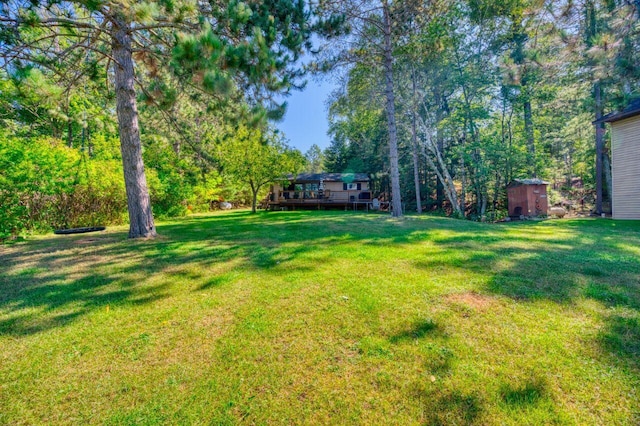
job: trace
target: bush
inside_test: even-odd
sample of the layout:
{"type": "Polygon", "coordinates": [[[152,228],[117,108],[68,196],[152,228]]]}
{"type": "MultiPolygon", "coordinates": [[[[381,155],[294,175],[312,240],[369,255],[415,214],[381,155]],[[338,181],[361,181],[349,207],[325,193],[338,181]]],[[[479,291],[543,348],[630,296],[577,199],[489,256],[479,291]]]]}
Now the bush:
{"type": "Polygon", "coordinates": [[[185,181],[184,177],[175,171],[171,171],[160,174],[156,170],[148,168],[147,175],[151,200],[154,214],[160,217],[165,217],[184,216],[188,211],[188,201],[192,196],[191,186],[185,181]]]}
{"type": "Polygon", "coordinates": [[[496,222],[506,218],[508,215],[508,211],[506,210],[497,210],[493,211],[488,211],[486,214],[486,221],[489,222],[496,222]]]}
{"type": "Polygon", "coordinates": [[[190,204],[192,212],[204,212],[216,209],[218,208],[218,202],[223,199],[222,179],[220,175],[217,171],[211,171],[205,175],[202,181],[193,187],[193,199],[190,204]]]}
{"type": "Polygon", "coordinates": [[[60,228],[121,223],[126,212],[126,200],[120,162],[116,159],[92,160],[78,150],[66,147],[61,141],[50,138],[21,139],[17,138],[4,138],[0,147],[0,202],[0,240],[10,238],[30,231],[48,231],[54,228],[60,228]]]}
{"type": "MultiPolygon", "coordinates": [[[[119,224],[127,221],[127,203],[118,140],[102,135],[92,135],[92,156],[81,150],[67,147],[61,140],[46,137],[30,138],[4,137],[0,134],[0,241],[30,232],[47,232],[53,229],[119,224]]],[[[221,200],[231,200],[235,203],[245,195],[233,185],[224,185],[221,176],[215,170],[202,175],[202,170],[185,160],[178,157],[164,140],[152,140],[145,153],[146,173],[154,214],[160,217],[179,216],[198,211],[208,211],[221,200]]]]}

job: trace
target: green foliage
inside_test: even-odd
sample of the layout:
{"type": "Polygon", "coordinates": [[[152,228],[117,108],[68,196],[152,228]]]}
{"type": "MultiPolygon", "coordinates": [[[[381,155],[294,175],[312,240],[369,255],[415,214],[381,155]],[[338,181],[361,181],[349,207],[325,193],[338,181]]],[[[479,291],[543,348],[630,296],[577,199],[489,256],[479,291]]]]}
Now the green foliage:
{"type": "Polygon", "coordinates": [[[235,136],[224,142],[220,148],[219,154],[225,176],[242,183],[251,190],[252,198],[252,209],[255,213],[257,206],[257,198],[266,190],[266,186],[279,180],[286,179],[287,174],[295,174],[302,170],[306,162],[304,156],[297,150],[289,148],[273,131],[269,130],[265,133],[252,129],[240,127],[235,136]]]}
{"type": "MultiPolygon", "coordinates": [[[[126,185],[132,215],[146,216],[137,220],[132,217],[132,236],[153,235],[153,219],[147,207],[149,186],[158,214],[174,216],[186,213],[197,199],[193,189],[201,184],[211,167],[216,167],[210,140],[198,133],[200,123],[190,124],[184,133],[180,122],[191,115],[179,111],[184,104],[207,112],[206,119],[213,119],[215,128],[231,127],[240,122],[264,128],[267,120],[282,118],[285,106],[274,103],[273,93],[286,93],[294,87],[301,87],[304,72],[298,60],[312,45],[312,35],[335,32],[331,25],[340,23],[331,17],[325,19],[315,12],[317,5],[295,0],[269,0],[256,3],[239,1],[198,4],[190,0],[123,2],[105,6],[99,1],[46,2],[18,0],[13,3],[0,5],[0,55],[3,59],[0,92],[0,116],[17,128],[16,134],[31,138],[38,135],[64,140],[69,148],[80,146],[92,155],[91,136],[98,134],[111,136],[114,117],[113,99],[117,97],[116,109],[120,127],[126,185]],[[150,180],[148,185],[143,174],[128,172],[142,165],[138,124],[144,129],[145,123],[138,120],[138,102],[160,114],[174,132],[190,146],[190,150],[175,149],[175,156],[164,162],[154,153],[156,162],[149,168],[150,180]],[[130,89],[113,91],[112,78],[115,74],[115,82],[134,80],[138,97],[130,89]],[[138,231],[136,223],[147,223],[148,230],[138,231]],[[221,105],[224,113],[209,114],[221,105]],[[196,157],[186,160],[182,156],[185,152],[196,157]]],[[[167,132],[147,126],[146,136],[167,136],[167,132]]],[[[198,195],[206,195],[212,189],[206,184],[198,195]]]]}
{"type": "Polygon", "coordinates": [[[314,9],[318,7],[301,1],[285,0],[271,0],[254,3],[233,0],[222,7],[213,6],[210,19],[205,19],[200,31],[188,31],[177,34],[177,42],[171,52],[170,68],[175,75],[205,89],[209,93],[216,96],[228,96],[240,93],[254,108],[253,118],[264,124],[264,118],[276,119],[282,116],[284,105],[278,105],[268,93],[287,93],[293,88],[301,86],[304,70],[299,67],[298,61],[306,50],[311,48],[311,39],[313,34],[322,36],[336,33],[343,22],[334,16],[321,17],[314,9]]]}
{"type": "Polygon", "coordinates": [[[216,202],[226,199],[236,200],[233,196],[225,197],[225,189],[223,186],[223,178],[217,170],[213,170],[204,175],[201,181],[193,187],[194,203],[187,208],[194,212],[202,212],[211,210],[216,207],[216,202]]]}
{"type": "MultiPolygon", "coordinates": [[[[86,150],[70,148],[59,140],[45,137],[27,138],[4,136],[0,143],[0,200],[3,207],[0,211],[0,239],[10,238],[30,231],[44,232],[57,228],[121,224],[126,218],[126,200],[121,163],[117,140],[99,133],[90,137],[91,155],[86,150]]],[[[189,213],[208,211],[217,206],[217,202],[223,199],[250,201],[250,197],[242,194],[230,184],[225,185],[219,172],[214,169],[204,171],[186,157],[178,156],[166,138],[156,137],[149,141],[144,154],[147,165],[147,176],[155,213],[162,217],[182,216],[189,213]]]]}
{"type": "Polygon", "coordinates": [[[149,135],[146,139],[144,157],[147,169],[150,192],[155,214],[161,217],[169,217],[182,216],[194,212],[209,211],[220,198],[222,193],[222,180],[219,173],[216,169],[210,169],[193,161],[192,157],[177,151],[177,142],[158,135],[149,135]]]}
{"type": "MultiPolygon", "coordinates": [[[[384,101],[376,86],[371,84],[372,68],[365,64],[358,64],[349,73],[349,80],[346,93],[336,99],[329,109],[329,132],[332,137],[331,145],[325,150],[325,170],[332,172],[365,172],[372,173],[385,170],[388,165],[388,136],[386,128],[386,120],[382,106],[384,101]]],[[[382,76],[376,71],[373,75],[379,80],[382,76]]]]}
{"type": "Polygon", "coordinates": [[[306,160],[307,164],[305,171],[311,173],[320,173],[325,170],[324,165],[325,160],[325,156],[317,144],[313,144],[304,155],[306,160]]]}
{"type": "Polygon", "coordinates": [[[4,136],[0,144],[0,203],[3,207],[0,211],[0,239],[12,237],[26,231],[45,231],[54,228],[62,228],[121,223],[126,209],[126,201],[122,179],[122,170],[119,160],[106,158],[91,159],[84,153],[68,147],[58,140],[50,138],[38,138],[26,139],[4,136]]]}
{"type": "Polygon", "coordinates": [[[154,213],[160,217],[182,216],[187,213],[188,201],[193,195],[191,186],[185,184],[185,177],[177,171],[172,169],[162,170],[154,169],[150,169],[148,179],[149,183],[151,200],[154,207],[154,213]]]}
{"type": "MultiPolygon", "coordinates": [[[[412,210],[416,194],[413,174],[417,172],[423,205],[453,212],[453,197],[469,218],[499,217],[506,208],[506,187],[512,179],[539,177],[562,189],[560,197],[578,202],[593,195],[595,187],[593,83],[598,80],[603,89],[605,112],[614,111],[639,95],[640,69],[637,65],[640,16],[637,4],[606,1],[571,2],[567,3],[503,0],[432,3],[420,14],[412,14],[394,28],[399,34],[394,41],[394,88],[396,96],[402,198],[412,210]],[[412,161],[415,154],[418,158],[417,171],[412,161]]],[[[374,24],[351,38],[355,64],[349,68],[344,89],[334,94],[330,108],[330,131],[332,142],[325,152],[327,170],[342,171],[350,168],[376,175],[389,172],[385,140],[386,125],[381,113],[385,103],[381,93],[385,83],[379,66],[372,65],[370,54],[380,33],[374,24]]],[[[394,7],[403,8],[405,3],[393,2],[394,7]]],[[[380,189],[387,192],[384,182],[380,189]]]]}

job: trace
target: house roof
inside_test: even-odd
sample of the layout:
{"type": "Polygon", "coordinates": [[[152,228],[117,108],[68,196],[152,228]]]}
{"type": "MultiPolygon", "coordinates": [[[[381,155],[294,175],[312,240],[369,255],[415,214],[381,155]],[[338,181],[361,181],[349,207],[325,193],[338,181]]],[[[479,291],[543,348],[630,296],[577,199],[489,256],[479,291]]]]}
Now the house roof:
{"type": "Polygon", "coordinates": [[[514,179],[509,185],[509,187],[524,185],[547,185],[550,183],[549,182],[541,180],[542,179],[514,179]]]}
{"type": "Polygon", "coordinates": [[[298,182],[319,182],[321,179],[325,182],[345,182],[349,183],[354,182],[367,182],[370,180],[368,174],[364,173],[303,173],[298,175],[294,178],[291,174],[287,178],[288,180],[298,182]]]}
{"type": "Polygon", "coordinates": [[[608,123],[612,123],[618,121],[640,115],[640,97],[627,105],[623,110],[619,112],[615,112],[608,114],[593,122],[595,124],[604,122],[608,123]]]}

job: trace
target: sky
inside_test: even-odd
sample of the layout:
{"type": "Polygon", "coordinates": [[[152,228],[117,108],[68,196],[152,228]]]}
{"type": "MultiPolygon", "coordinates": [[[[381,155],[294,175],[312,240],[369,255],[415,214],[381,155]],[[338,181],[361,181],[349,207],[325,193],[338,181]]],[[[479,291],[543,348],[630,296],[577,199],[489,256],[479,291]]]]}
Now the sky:
{"type": "Polygon", "coordinates": [[[314,143],[322,149],[328,148],[331,140],[327,134],[328,125],[326,101],[334,88],[336,84],[329,80],[317,81],[309,79],[304,91],[294,91],[286,100],[288,104],[284,119],[276,125],[285,135],[289,142],[290,146],[297,148],[304,154],[314,143]]]}

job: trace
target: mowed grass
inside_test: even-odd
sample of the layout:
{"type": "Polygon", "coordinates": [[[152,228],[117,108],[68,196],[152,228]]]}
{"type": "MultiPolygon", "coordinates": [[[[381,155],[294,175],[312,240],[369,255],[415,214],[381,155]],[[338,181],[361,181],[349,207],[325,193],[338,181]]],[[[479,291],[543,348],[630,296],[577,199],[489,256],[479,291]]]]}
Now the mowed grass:
{"type": "Polygon", "coordinates": [[[586,424],[640,424],[640,223],[603,220],[565,220],[494,225],[422,216],[396,220],[377,214],[297,211],[250,214],[243,212],[220,213],[158,224],[159,239],[130,242],[123,227],[98,234],[40,237],[28,242],[0,248],[0,424],[398,424],[495,425],[586,424]]]}

